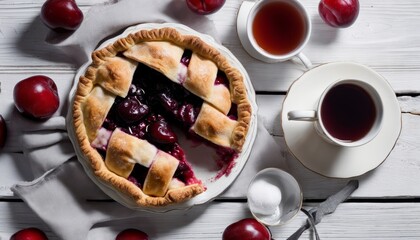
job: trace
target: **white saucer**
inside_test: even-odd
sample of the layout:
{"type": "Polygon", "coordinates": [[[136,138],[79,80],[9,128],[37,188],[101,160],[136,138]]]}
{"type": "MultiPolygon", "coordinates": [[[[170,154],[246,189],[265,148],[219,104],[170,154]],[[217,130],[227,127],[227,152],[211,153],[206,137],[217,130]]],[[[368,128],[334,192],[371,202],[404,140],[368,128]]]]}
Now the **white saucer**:
{"type": "Polygon", "coordinates": [[[395,145],[401,131],[401,111],[395,93],[387,81],[380,75],[368,67],[356,63],[346,62],[337,62],[318,66],[308,71],[293,83],[288,92],[283,104],[281,117],[285,140],[290,151],[304,166],[313,171],[327,177],[340,178],[347,178],[361,175],[374,169],[382,163],[387,157],[395,145]],[[375,139],[364,145],[357,147],[344,148],[328,143],[316,133],[313,122],[297,121],[289,121],[287,117],[287,112],[299,109],[305,110],[316,109],[318,99],[322,92],[328,85],[337,80],[345,78],[349,78],[358,79],[369,83],[374,86],[383,100],[384,110],[384,115],[382,128],[375,139]]]}
{"type": "Polygon", "coordinates": [[[266,61],[261,56],[254,48],[251,43],[247,35],[247,28],[248,16],[252,8],[255,4],[257,2],[253,1],[249,1],[245,0],[241,5],[237,15],[237,33],[241,43],[244,48],[248,53],[251,56],[262,61],[266,61]]]}

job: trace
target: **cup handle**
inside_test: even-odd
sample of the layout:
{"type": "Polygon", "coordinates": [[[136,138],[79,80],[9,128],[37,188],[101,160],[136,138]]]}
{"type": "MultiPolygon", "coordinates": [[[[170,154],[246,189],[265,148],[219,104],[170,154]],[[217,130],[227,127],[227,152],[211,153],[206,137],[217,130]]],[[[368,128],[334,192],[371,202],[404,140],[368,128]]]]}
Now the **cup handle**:
{"type": "Polygon", "coordinates": [[[312,68],[312,64],[308,57],[301,52],[297,55],[297,59],[298,57],[299,59],[308,70],[312,68]]]}
{"type": "Polygon", "coordinates": [[[316,111],[312,110],[296,110],[288,112],[288,120],[305,121],[315,121],[317,120],[317,116],[316,111]]]}

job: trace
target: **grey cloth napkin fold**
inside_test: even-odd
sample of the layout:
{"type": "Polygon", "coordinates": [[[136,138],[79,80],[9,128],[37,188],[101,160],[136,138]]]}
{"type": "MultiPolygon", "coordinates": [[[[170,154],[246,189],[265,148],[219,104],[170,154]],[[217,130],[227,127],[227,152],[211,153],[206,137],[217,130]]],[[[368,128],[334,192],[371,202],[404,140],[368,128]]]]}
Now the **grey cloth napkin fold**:
{"type": "MultiPolygon", "coordinates": [[[[50,170],[63,163],[68,159],[73,156],[75,156],[74,150],[72,144],[68,138],[67,133],[63,130],[40,130],[36,131],[26,132],[22,135],[22,140],[24,151],[24,156],[27,158],[32,160],[28,162],[31,164],[31,168],[35,178],[42,176],[46,171],[50,170]],[[50,156],[61,156],[59,157],[55,157],[49,161],[45,161],[50,156]]],[[[57,120],[61,121],[62,117],[53,117],[53,121],[57,120]]]]}
{"type": "Polygon", "coordinates": [[[177,0],[173,1],[167,0],[115,0],[107,4],[97,5],[91,8],[87,13],[80,27],[70,35],[58,34],[52,31],[46,36],[46,42],[56,46],[58,50],[62,51],[73,58],[79,66],[88,61],[90,54],[97,46],[101,42],[97,42],[106,39],[132,25],[148,22],[154,23],[175,22],[185,24],[198,31],[212,36],[216,39],[218,39],[214,24],[207,17],[198,15],[189,10],[186,5],[185,1],[177,0]]]}
{"type": "MultiPolygon", "coordinates": [[[[86,239],[90,230],[97,224],[104,226],[111,220],[131,218],[138,216],[141,212],[129,209],[117,203],[113,204],[103,204],[86,200],[88,199],[110,199],[90,180],[77,160],[66,131],[66,121],[64,116],[56,116],[44,122],[35,122],[17,117],[15,122],[16,128],[22,131],[22,143],[25,155],[30,163],[36,179],[31,182],[19,183],[12,187],[12,191],[26,202],[37,215],[47,223],[60,239],[86,239]]],[[[46,40],[58,49],[74,57],[79,66],[87,60],[90,53],[97,45],[98,41],[114,34],[131,25],[146,22],[174,22],[183,23],[202,33],[206,33],[215,37],[215,29],[213,23],[206,17],[195,15],[188,10],[184,1],[156,0],[123,0],[108,4],[93,6],[86,15],[81,27],[70,36],[59,36],[52,34],[46,40]]],[[[275,163],[271,166],[283,167],[283,162],[278,157],[274,160],[271,156],[281,156],[280,148],[265,128],[260,118],[255,144],[243,173],[252,174],[265,166],[264,162],[275,163]]],[[[233,184],[231,189],[234,195],[245,191],[244,187],[247,183],[237,185],[233,184]]],[[[239,177],[238,180],[247,181],[248,179],[239,177]]],[[[101,239],[97,232],[95,238],[101,239]]],[[[67,94],[71,90],[67,89],[67,94]]],[[[115,230],[110,227],[110,231],[115,230]]]]}
{"type": "Polygon", "coordinates": [[[13,121],[11,121],[12,126],[11,127],[21,132],[20,140],[25,158],[30,159],[29,163],[33,174],[36,179],[49,170],[61,164],[71,157],[75,155],[73,147],[68,137],[66,130],[66,121],[64,116],[55,116],[45,121],[35,121],[22,117],[17,111],[12,117],[13,121]]]}
{"type": "Polygon", "coordinates": [[[122,217],[129,218],[138,213],[118,204],[109,205],[109,204],[104,205],[97,202],[87,201],[89,199],[107,198],[104,194],[89,178],[84,172],[82,166],[78,163],[76,158],[71,158],[59,166],[49,171],[38,179],[28,183],[22,183],[14,186],[12,190],[27,203],[36,214],[47,223],[60,239],[87,239],[88,233],[92,226],[96,223],[107,221],[111,219],[118,219],[122,217]]]}

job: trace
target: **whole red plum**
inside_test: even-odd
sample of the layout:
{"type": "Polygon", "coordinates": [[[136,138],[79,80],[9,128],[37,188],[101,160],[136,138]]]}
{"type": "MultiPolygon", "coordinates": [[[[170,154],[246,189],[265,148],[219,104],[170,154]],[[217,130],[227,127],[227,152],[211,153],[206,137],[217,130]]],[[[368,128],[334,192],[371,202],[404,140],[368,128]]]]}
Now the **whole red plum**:
{"type": "Polygon", "coordinates": [[[10,239],[11,240],[48,240],[48,239],[45,233],[41,230],[37,228],[31,227],[32,228],[28,228],[20,230],[12,235],[10,239]]]}
{"type": "Polygon", "coordinates": [[[137,229],[130,228],[122,231],[118,234],[115,240],[148,240],[149,238],[147,234],[137,229]]]}
{"type": "Polygon", "coordinates": [[[41,18],[45,25],[54,30],[67,30],[74,31],[79,27],[82,22],[84,17],[82,12],[79,8],[74,0],[47,0],[43,5],[41,11],[41,18]]]}
{"type": "Polygon", "coordinates": [[[23,114],[32,118],[41,120],[49,118],[57,111],[60,102],[58,94],[57,87],[54,81],[50,78],[46,76],[42,75],[36,75],[22,80],[15,85],[13,94],[15,105],[19,112],[23,114]]]}
{"type": "Polygon", "coordinates": [[[333,27],[341,28],[345,28],[351,26],[356,20],[359,14],[359,0],[321,0],[318,7],[318,10],[321,17],[327,24],[333,27]]]}
{"type": "Polygon", "coordinates": [[[194,12],[198,14],[203,15],[211,14],[217,11],[225,4],[225,0],[186,0],[186,2],[189,8],[194,12]]]}
{"type": "Polygon", "coordinates": [[[223,240],[245,240],[243,239],[252,240],[271,240],[271,233],[267,227],[253,218],[245,218],[229,225],[224,231],[222,237],[223,240]]]}

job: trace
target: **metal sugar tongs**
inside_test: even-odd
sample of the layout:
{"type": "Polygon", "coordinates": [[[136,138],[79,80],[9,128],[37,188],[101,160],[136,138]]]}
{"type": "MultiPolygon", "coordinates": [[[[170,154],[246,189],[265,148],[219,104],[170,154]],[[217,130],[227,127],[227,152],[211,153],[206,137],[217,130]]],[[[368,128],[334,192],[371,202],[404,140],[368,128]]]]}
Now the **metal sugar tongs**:
{"type": "Polygon", "coordinates": [[[305,224],[301,226],[298,230],[289,237],[288,240],[297,240],[305,230],[312,228],[314,232],[316,240],[320,239],[319,235],[316,229],[315,225],[319,223],[324,216],[333,213],[336,209],[338,205],[344,201],[358,188],[359,184],[358,180],[351,180],[345,187],[336,193],[327,198],[324,202],[322,202],[317,206],[312,208],[308,211],[304,209],[300,210],[307,215],[308,219],[305,224]]]}

